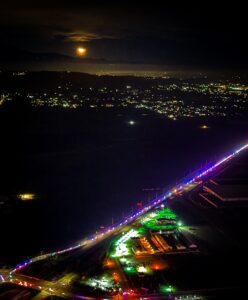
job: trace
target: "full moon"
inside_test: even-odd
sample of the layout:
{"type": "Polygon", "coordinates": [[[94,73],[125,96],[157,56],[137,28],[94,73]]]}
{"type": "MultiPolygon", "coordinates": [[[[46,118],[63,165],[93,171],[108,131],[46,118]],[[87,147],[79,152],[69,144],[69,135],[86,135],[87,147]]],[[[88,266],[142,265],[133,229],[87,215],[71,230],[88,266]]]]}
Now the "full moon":
{"type": "Polygon", "coordinates": [[[82,47],[78,47],[76,50],[78,56],[84,56],[86,54],[87,50],[87,49],[82,47]]]}

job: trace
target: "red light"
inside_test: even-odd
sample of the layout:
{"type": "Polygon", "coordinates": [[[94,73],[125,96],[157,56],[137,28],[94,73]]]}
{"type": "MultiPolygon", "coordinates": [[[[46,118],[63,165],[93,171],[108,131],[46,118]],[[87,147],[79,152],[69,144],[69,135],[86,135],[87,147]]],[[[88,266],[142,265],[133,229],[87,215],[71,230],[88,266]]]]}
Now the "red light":
{"type": "Polygon", "coordinates": [[[155,262],[152,264],[150,266],[151,269],[156,271],[159,270],[163,270],[167,268],[168,267],[164,262],[160,261],[159,262],[155,262]]]}

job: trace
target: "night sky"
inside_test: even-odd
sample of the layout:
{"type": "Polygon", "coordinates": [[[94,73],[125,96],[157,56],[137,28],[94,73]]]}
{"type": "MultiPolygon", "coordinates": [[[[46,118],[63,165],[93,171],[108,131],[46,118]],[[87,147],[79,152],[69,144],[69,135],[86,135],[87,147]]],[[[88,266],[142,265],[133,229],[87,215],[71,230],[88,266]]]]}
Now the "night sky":
{"type": "Polygon", "coordinates": [[[247,51],[246,40],[247,32],[246,9],[236,1],[231,4],[227,3],[221,7],[217,7],[217,2],[201,1],[194,5],[190,5],[188,1],[183,4],[179,2],[163,1],[163,5],[157,1],[131,1],[117,1],[113,2],[107,1],[98,2],[94,1],[65,1],[61,0],[25,1],[1,1],[0,8],[0,30],[1,46],[7,48],[11,47],[36,52],[52,52],[70,55],[74,55],[76,46],[85,46],[88,50],[88,57],[104,59],[111,61],[138,62],[143,63],[183,64],[235,66],[242,66],[247,65],[247,51]]]}

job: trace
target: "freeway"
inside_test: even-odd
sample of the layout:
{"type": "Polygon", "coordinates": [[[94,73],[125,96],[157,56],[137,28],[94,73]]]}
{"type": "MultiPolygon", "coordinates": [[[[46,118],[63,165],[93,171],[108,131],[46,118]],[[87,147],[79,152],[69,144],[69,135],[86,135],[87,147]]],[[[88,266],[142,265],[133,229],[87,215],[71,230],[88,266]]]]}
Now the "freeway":
{"type": "Polygon", "coordinates": [[[38,261],[45,260],[51,257],[74,251],[78,249],[86,249],[91,247],[111,236],[118,233],[121,230],[127,225],[133,222],[144,214],[161,204],[168,199],[175,196],[185,194],[200,186],[204,180],[224,166],[235,157],[244,151],[248,149],[248,143],[239,148],[207,168],[194,173],[194,175],[183,180],[178,184],[177,184],[166,192],[151,201],[148,205],[129,216],[114,226],[109,227],[99,233],[95,234],[68,248],[40,255],[25,261],[10,270],[4,270],[0,271],[0,281],[20,285],[26,282],[23,286],[38,290],[65,298],[92,299],[81,295],[73,294],[70,286],[63,286],[56,282],[52,282],[23,275],[17,272],[38,261]]]}

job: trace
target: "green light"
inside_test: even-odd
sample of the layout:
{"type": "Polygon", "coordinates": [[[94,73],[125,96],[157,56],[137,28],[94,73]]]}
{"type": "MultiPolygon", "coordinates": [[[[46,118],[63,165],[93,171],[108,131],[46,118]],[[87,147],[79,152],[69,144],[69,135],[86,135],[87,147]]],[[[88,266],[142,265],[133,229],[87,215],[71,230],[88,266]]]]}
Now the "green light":
{"type": "Polygon", "coordinates": [[[156,230],[164,230],[162,229],[168,230],[172,230],[176,229],[177,226],[176,221],[177,217],[175,213],[173,212],[168,208],[164,208],[162,209],[157,211],[145,216],[142,220],[141,223],[147,227],[148,228],[156,230]],[[159,223],[159,219],[163,219],[167,220],[168,224],[163,224],[159,223]]]}
{"type": "Polygon", "coordinates": [[[178,221],[177,224],[179,227],[183,226],[183,225],[182,221],[178,221]]]}
{"type": "Polygon", "coordinates": [[[124,271],[127,273],[131,273],[129,274],[136,273],[137,272],[135,267],[131,266],[126,266],[128,267],[124,267],[124,271]]]}
{"type": "Polygon", "coordinates": [[[175,292],[175,288],[174,287],[170,285],[165,285],[167,286],[162,286],[160,287],[160,291],[164,293],[171,293],[175,292]]]}
{"type": "Polygon", "coordinates": [[[157,211],[156,218],[164,218],[173,219],[175,220],[177,216],[175,216],[177,215],[168,208],[164,208],[164,209],[157,211]]]}

